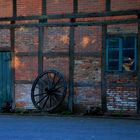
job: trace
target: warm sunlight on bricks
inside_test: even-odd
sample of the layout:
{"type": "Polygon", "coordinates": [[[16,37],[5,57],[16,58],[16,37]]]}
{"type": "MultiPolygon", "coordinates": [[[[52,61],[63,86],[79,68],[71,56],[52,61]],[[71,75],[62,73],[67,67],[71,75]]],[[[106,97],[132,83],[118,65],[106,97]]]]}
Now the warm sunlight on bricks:
{"type": "Polygon", "coordinates": [[[64,45],[69,44],[69,37],[67,35],[63,35],[60,37],[60,41],[64,43],[62,44],[66,44],[64,45]]]}
{"type": "Polygon", "coordinates": [[[15,57],[15,67],[16,69],[20,67],[21,67],[21,63],[18,57],[15,57]]]}
{"type": "Polygon", "coordinates": [[[82,40],[81,44],[83,48],[86,48],[89,44],[91,40],[88,36],[84,36],[82,39],[82,40]]]}

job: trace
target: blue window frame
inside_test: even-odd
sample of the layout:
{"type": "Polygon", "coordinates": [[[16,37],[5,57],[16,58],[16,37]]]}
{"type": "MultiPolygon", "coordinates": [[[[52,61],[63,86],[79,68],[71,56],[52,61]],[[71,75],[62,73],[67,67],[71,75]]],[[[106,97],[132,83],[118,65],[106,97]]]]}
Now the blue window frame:
{"type": "Polygon", "coordinates": [[[136,47],[136,37],[134,36],[129,36],[127,37],[110,37],[107,39],[106,52],[106,70],[109,72],[114,72],[131,71],[135,71],[136,69],[136,57],[137,52],[136,47]]]}

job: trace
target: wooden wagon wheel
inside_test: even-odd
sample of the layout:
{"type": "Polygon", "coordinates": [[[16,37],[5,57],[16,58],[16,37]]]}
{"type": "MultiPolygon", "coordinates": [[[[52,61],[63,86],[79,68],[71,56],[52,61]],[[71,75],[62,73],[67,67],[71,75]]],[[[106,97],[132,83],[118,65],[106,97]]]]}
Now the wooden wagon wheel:
{"type": "Polygon", "coordinates": [[[48,112],[52,111],[60,105],[64,99],[66,94],[67,86],[66,82],[62,74],[59,72],[55,70],[47,70],[38,76],[35,80],[32,86],[31,93],[31,98],[33,103],[36,108],[42,111],[46,111],[48,112]]]}

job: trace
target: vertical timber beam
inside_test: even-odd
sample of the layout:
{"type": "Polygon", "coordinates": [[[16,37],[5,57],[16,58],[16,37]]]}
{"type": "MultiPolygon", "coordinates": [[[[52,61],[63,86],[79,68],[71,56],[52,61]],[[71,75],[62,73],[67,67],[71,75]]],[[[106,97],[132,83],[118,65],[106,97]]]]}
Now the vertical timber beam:
{"type": "MultiPolygon", "coordinates": [[[[137,75],[138,76],[137,83],[137,114],[140,114],[140,23],[138,23],[138,35],[137,39],[138,37],[137,46],[137,75]]],[[[140,18],[140,14],[139,13],[138,18],[140,18]]]]}
{"type": "MultiPolygon", "coordinates": [[[[101,85],[101,96],[102,110],[104,114],[107,110],[107,105],[106,92],[107,88],[106,90],[106,76],[105,72],[106,68],[106,45],[107,31],[107,25],[105,24],[103,25],[102,26],[102,59],[101,64],[102,62],[101,71],[101,80],[102,78],[101,85]]],[[[106,0],[106,12],[111,10],[111,0],[106,0]]]]}
{"type": "Polygon", "coordinates": [[[103,113],[105,113],[107,110],[107,106],[106,91],[106,77],[105,73],[106,67],[106,41],[107,29],[107,25],[102,25],[102,55],[101,64],[102,62],[101,69],[101,80],[102,78],[101,85],[101,94],[102,108],[103,113]]]}
{"type": "Polygon", "coordinates": [[[42,0],[42,15],[46,15],[46,0],[42,0]]]}
{"type": "Polygon", "coordinates": [[[39,27],[39,35],[38,33],[39,40],[38,53],[38,75],[42,73],[43,71],[43,49],[44,35],[44,27],[39,27]]]}
{"type": "MultiPolygon", "coordinates": [[[[71,26],[70,28],[69,39],[70,37],[69,46],[69,90],[68,105],[68,110],[71,112],[75,111],[74,110],[74,43],[75,45],[74,40],[75,27],[73,26],[71,26]]],[[[77,13],[78,11],[78,0],[73,0],[73,13],[77,13]]],[[[71,22],[75,22],[75,19],[71,19],[71,22]]]]}
{"type": "MultiPolygon", "coordinates": [[[[43,52],[44,38],[44,27],[39,27],[39,34],[38,35],[39,39],[38,54],[38,74],[41,74],[43,71],[43,52]]],[[[42,0],[42,15],[46,15],[46,0],[42,0]]],[[[39,22],[41,23],[46,21],[40,20],[39,22]]]]}
{"type": "MultiPolygon", "coordinates": [[[[11,50],[11,60],[12,74],[11,81],[12,79],[11,91],[12,89],[12,107],[14,110],[15,106],[15,28],[11,28],[10,31],[10,36],[11,50]]],[[[17,0],[13,0],[13,6],[12,4],[13,8],[13,18],[16,18],[17,14],[17,0]]],[[[12,22],[11,20],[11,24],[15,24],[15,23],[14,19],[12,22]]]]}
{"type": "Polygon", "coordinates": [[[106,0],[106,11],[111,11],[111,0],[106,0]]]}

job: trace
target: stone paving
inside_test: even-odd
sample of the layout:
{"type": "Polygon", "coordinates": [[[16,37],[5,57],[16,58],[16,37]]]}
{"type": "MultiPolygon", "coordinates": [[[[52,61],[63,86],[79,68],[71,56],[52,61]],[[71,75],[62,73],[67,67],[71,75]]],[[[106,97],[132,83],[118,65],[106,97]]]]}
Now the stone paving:
{"type": "Polygon", "coordinates": [[[113,119],[105,118],[85,117],[68,117],[46,116],[32,116],[10,115],[0,115],[0,140],[140,140],[140,120],[126,119],[113,119]]]}

